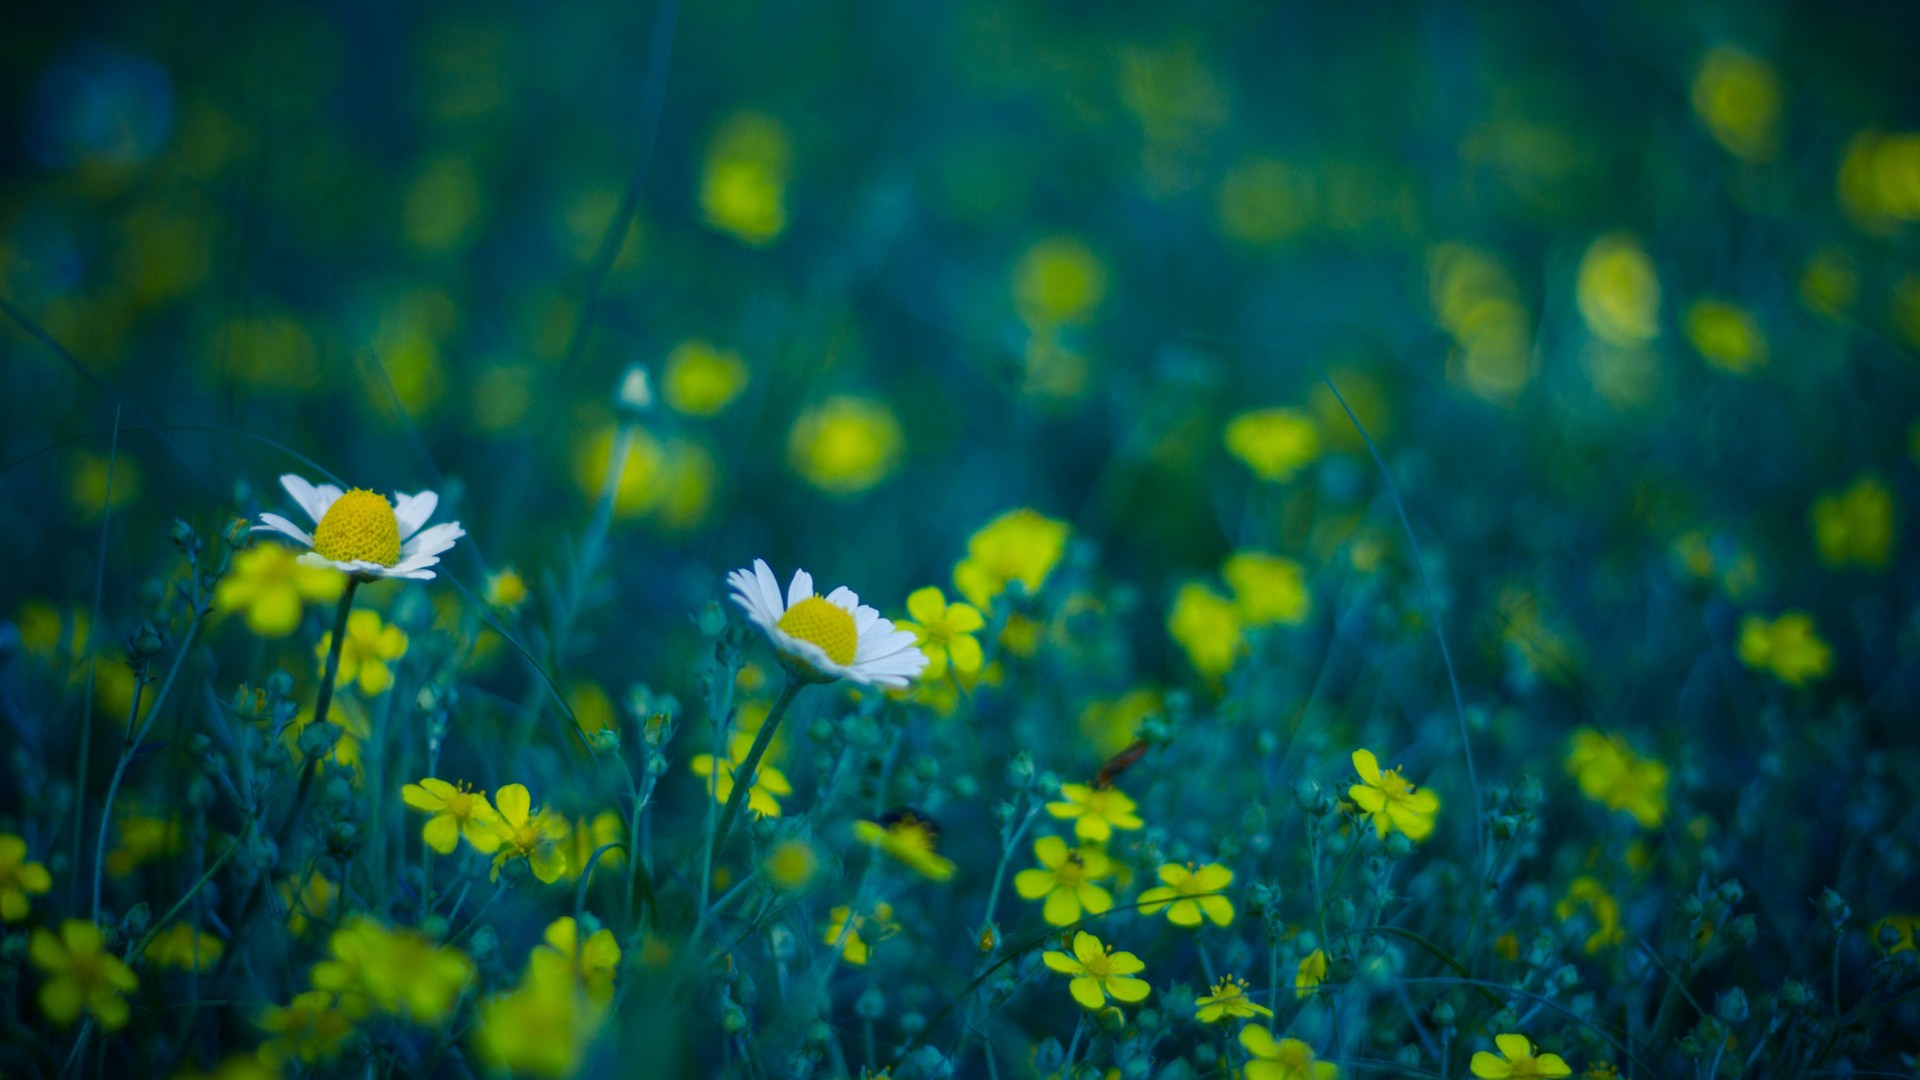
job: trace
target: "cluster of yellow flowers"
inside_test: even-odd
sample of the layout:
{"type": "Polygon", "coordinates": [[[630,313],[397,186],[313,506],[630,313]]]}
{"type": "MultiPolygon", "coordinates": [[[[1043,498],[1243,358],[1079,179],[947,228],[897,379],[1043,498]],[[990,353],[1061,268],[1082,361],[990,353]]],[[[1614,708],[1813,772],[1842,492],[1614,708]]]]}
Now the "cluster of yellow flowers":
{"type": "Polygon", "coordinates": [[[559,880],[569,869],[568,851],[563,845],[572,830],[566,818],[548,809],[533,810],[529,790],[522,784],[509,784],[497,790],[490,804],[486,793],[427,777],[417,784],[406,784],[401,793],[406,804],[431,815],[421,834],[425,843],[440,854],[449,854],[462,836],[478,852],[494,855],[491,876],[497,879],[504,865],[516,859],[526,859],[534,876],[545,884],[559,880]]]}
{"type": "Polygon", "coordinates": [[[582,1056],[604,1022],[613,998],[622,951],[610,929],[598,928],[581,941],[581,928],[573,917],[561,917],[546,928],[543,943],[532,950],[522,980],[514,989],[489,997],[480,1004],[474,1040],[483,1057],[496,1067],[543,1077],[566,1077],[578,1071],[582,1056]]]}
{"type": "Polygon", "coordinates": [[[1660,761],[1640,757],[1618,736],[1610,736],[1591,728],[1580,728],[1574,734],[1565,765],[1567,772],[1574,777],[1585,796],[1614,810],[1628,812],[1643,828],[1658,828],[1666,815],[1668,768],[1660,761]]]}
{"type": "Polygon", "coordinates": [[[1257,550],[1239,550],[1230,555],[1221,565],[1221,575],[1232,595],[1225,597],[1202,582],[1188,582],[1177,591],[1167,617],[1167,633],[1183,648],[1195,670],[1214,681],[1228,674],[1248,650],[1246,631],[1273,626],[1299,626],[1311,616],[1312,605],[1303,567],[1293,559],[1257,550]]]}
{"type": "Polygon", "coordinates": [[[1746,616],[1740,625],[1737,649],[1740,660],[1749,667],[1770,673],[1789,686],[1800,687],[1829,673],[1832,662],[1832,650],[1818,634],[1811,616],[1803,612],[1789,611],[1770,621],[1757,613],[1746,616]]]}
{"type": "Polygon", "coordinates": [[[426,1026],[435,1026],[447,1019],[475,974],[473,961],[458,949],[436,943],[414,929],[390,927],[368,916],[355,914],[328,937],[328,957],[314,964],[309,976],[313,989],[336,995],[339,1009],[357,1019],[381,1013],[426,1026]]]}

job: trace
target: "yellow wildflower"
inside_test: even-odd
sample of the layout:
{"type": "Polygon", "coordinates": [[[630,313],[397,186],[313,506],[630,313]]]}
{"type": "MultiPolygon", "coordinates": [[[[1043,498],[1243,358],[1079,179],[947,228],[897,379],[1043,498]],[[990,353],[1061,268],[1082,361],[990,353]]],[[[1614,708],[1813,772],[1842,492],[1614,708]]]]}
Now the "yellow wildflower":
{"type": "Polygon", "coordinates": [[[1314,1053],[1305,1042],[1291,1038],[1276,1040],[1270,1031],[1256,1024],[1250,1024],[1241,1029],[1239,1040],[1252,1057],[1245,1068],[1245,1080],[1337,1080],[1339,1068],[1332,1063],[1316,1061],[1314,1053]]]}
{"type": "Polygon", "coordinates": [[[1660,286],[1654,266],[1636,238],[1625,234],[1612,234],[1599,237],[1590,245],[1579,267],[1576,294],[1577,305],[1589,330],[1602,341],[1622,348],[1644,344],[1659,335],[1660,286]]]}
{"type": "Polygon", "coordinates": [[[1777,122],[1783,97],[1777,73],[1767,62],[1733,46],[1721,45],[1707,51],[1696,70],[1690,91],[1693,110],[1712,136],[1725,150],[1748,162],[1758,163],[1771,160],[1777,148],[1777,122]]]}
{"type": "Polygon", "coordinates": [[[1079,839],[1105,843],[1109,840],[1114,829],[1135,830],[1143,828],[1143,821],[1136,815],[1136,803],[1119,789],[1110,787],[1100,788],[1079,784],[1062,784],[1060,790],[1064,800],[1046,803],[1046,809],[1054,818],[1075,820],[1075,834],[1079,839]]]}
{"type": "Polygon", "coordinates": [[[849,906],[836,906],[830,912],[830,921],[823,938],[826,945],[837,947],[841,959],[854,966],[864,966],[868,963],[872,946],[898,932],[899,926],[893,919],[893,910],[889,904],[880,901],[870,914],[855,915],[849,906]]]}
{"type": "Polygon", "coordinates": [[[244,622],[250,631],[259,637],[278,638],[291,634],[300,626],[305,602],[332,603],[338,600],[348,577],[337,569],[300,564],[296,551],[282,544],[264,543],[250,546],[236,555],[229,570],[214,589],[214,610],[224,614],[244,612],[244,622]]]}
{"type": "Polygon", "coordinates": [[[285,1006],[267,1006],[256,1020],[257,1025],[274,1036],[260,1048],[263,1059],[277,1062],[290,1058],[311,1063],[329,1060],[338,1055],[353,1032],[356,1020],[339,1005],[337,995],[328,991],[312,990],[297,995],[285,1006]]]}
{"type": "Polygon", "coordinates": [[[1362,782],[1349,787],[1349,796],[1357,807],[1372,820],[1379,838],[1384,839],[1390,832],[1398,830],[1417,842],[1425,839],[1434,829],[1434,816],[1440,805],[1437,795],[1429,789],[1419,789],[1401,777],[1397,770],[1381,771],[1374,755],[1369,750],[1359,749],[1352,754],[1352,763],[1362,782]]]}
{"type": "Polygon", "coordinates": [[[915,590],[908,598],[907,607],[914,620],[896,622],[897,627],[915,634],[922,652],[928,657],[928,665],[920,676],[924,680],[937,679],[944,675],[950,662],[955,671],[966,676],[979,672],[984,660],[982,649],[973,634],[985,624],[980,612],[971,605],[960,602],[949,603],[936,585],[915,590]]]}
{"type": "Polygon", "coordinates": [[[111,471],[111,507],[116,511],[138,499],[142,486],[142,470],[137,461],[122,448],[111,460],[107,455],[77,452],[73,460],[70,476],[70,496],[82,522],[97,522],[109,495],[109,471],[111,471]]]}
{"type": "MultiPolygon", "coordinates": [[[[711,754],[696,754],[689,760],[689,768],[697,776],[708,778],[706,786],[717,802],[725,804],[732,795],[735,782],[735,768],[744,763],[755,737],[751,732],[737,732],[730,736],[728,759],[722,760],[711,754]]],[[[784,773],[763,758],[757,768],[747,800],[747,807],[759,817],[780,817],[782,812],[777,797],[792,794],[792,788],[784,773]]]]}
{"type": "Polygon", "coordinates": [[[880,400],[849,396],[835,396],[801,414],[794,423],[788,443],[789,461],[796,473],[818,489],[834,496],[851,496],[866,491],[891,475],[897,469],[904,446],[904,435],[892,409],[880,400]]]}
{"type": "Polygon", "coordinates": [[[604,1021],[605,1011],[582,990],[578,979],[554,955],[536,952],[519,987],[510,992],[491,996],[480,1005],[473,1037],[481,1058],[498,1069],[557,1080],[577,1074],[585,1051],[604,1021]]]}
{"type": "Polygon", "coordinates": [[[496,879],[505,864],[515,858],[527,858],[534,876],[543,883],[552,884],[566,872],[568,863],[562,844],[569,833],[565,818],[547,809],[532,811],[529,791],[523,784],[509,784],[495,792],[495,801],[498,818],[493,827],[500,841],[493,863],[491,878],[496,879]]]}
{"type": "Polygon", "coordinates": [[[1165,909],[1170,922],[1184,927],[1198,927],[1205,917],[1220,926],[1228,926],[1234,919],[1234,909],[1228,898],[1217,894],[1231,884],[1234,875],[1231,870],[1217,863],[1197,868],[1169,863],[1159,866],[1158,876],[1163,886],[1143,891],[1139,897],[1142,915],[1153,915],[1165,909]]]}
{"type": "Polygon", "coordinates": [[[611,930],[603,927],[597,930],[583,943],[579,941],[579,926],[572,916],[564,916],[549,924],[543,935],[544,944],[535,948],[534,955],[550,955],[562,961],[597,1005],[606,1005],[611,1001],[622,952],[611,930]]]}
{"type": "Polygon", "coordinates": [[[1892,494],[1884,483],[1872,476],[1862,476],[1844,491],[1824,495],[1815,500],[1809,512],[1813,533],[1822,561],[1836,568],[1851,563],[1878,568],[1888,564],[1894,536],[1894,507],[1892,494]]]}
{"type": "Polygon", "coordinates": [[[1231,670],[1247,647],[1241,621],[1233,603],[1199,582],[1189,582],[1179,589],[1167,618],[1167,631],[1183,648],[1196,671],[1211,680],[1217,680],[1231,670]]]}
{"type": "Polygon", "coordinates": [[[1811,617],[1804,612],[1790,611],[1771,621],[1757,614],[1746,615],[1741,624],[1737,650],[1742,663],[1756,670],[1769,671],[1787,685],[1801,687],[1811,679],[1823,677],[1830,671],[1832,659],[1831,649],[1819,636],[1811,617]]]}
{"type": "Polygon", "coordinates": [[[1767,342],[1750,314],[1735,305],[1717,300],[1702,300],[1693,304],[1686,313],[1685,331],[1691,345],[1709,364],[1731,374],[1743,376],[1767,363],[1767,342]]]}
{"type": "Polygon", "coordinates": [[[451,854],[463,834],[476,850],[489,854],[497,850],[501,841],[498,831],[499,817],[487,800],[485,793],[469,789],[463,780],[458,786],[436,778],[429,777],[403,787],[403,801],[409,806],[433,815],[423,828],[422,837],[427,846],[441,854],[451,854]]]}
{"type": "MultiPolygon", "coordinates": [[[[356,683],[362,695],[372,697],[385,692],[392,684],[392,674],[387,662],[405,656],[409,644],[408,637],[399,627],[383,623],[378,613],[367,609],[357,609],[350,613],[335,682],[336,689],[356,683]]],[[[332,632],[328,630],[315,648],[322,672],[332,643],[332,632]]]]}
{"type": "Polygon", "coordinates": [[[1591,955],[1624,942],[1626,935],[1619,922],[1619,904],[1596,877],[1582,875],[1570,882],[1568,894],[1555,904],[1555,916],[1563,922],[1575,917],[1583,909],[1593,917],[1595,928],[1584,942],[1584,953],[1591,955]]]}
{"type": "Polygon", "coordinates": [[[1556,1054],[1534,1055],[1535,1047],[1523,1034],[1498,1034],[1494,1039],[1501,1056],[1484,1051],[1475,1052],[1470,1064],[1473,1074],[1483,1080],[1547,1080],[1571,1075],[1571,1068],[1556,1054]]]}
{"type": "Polygon", "coordinates": [[[1015,891],[1026,900],[1044,900],[1043,918],[1049,925],[1064,926],[1078,921],[1084,912],[1096,915],[1111,910],[1113,903],[1112,895],[1104,888],[1093,883],[1112,874],[1112,863],[1108,856],[1095,848],[1069,849],[1064,840],[1053,835],[1036,840],[1033,850],[1042,867],[1020,871],[1014,878],[1015,891]]]}
{"type": "Polygon", "coordinates": [[[105,869],[113,876],[125,876],[151,860],[170,857],[178,853],[183,843],[181,822],[176,814],[164,818],[131,811],[118,821],[117,846],[106,856],[105,869]]]}
{"type": "Polygon", "coordinates": [[[1053,971],[1070,976],[1069,990],[1074,999],[1086,1008],[1097,1010],[1104,1006],[1109,995],[1122,1003],[1134,1003],[1144,1000],[1150,992],[1150,986],[1145,980],[1134,977],[1146,965],[1130,952],[1113,952],[1096,937],[1085,931],[1078,931],[1073,940],[1072,955],[1051,950],[1042,955],[1043,964],[1053,971]]]}
{"type": "Polygon", "coordinates": [[[1297,999],[1304,999],[1313,995],[1325,980],[1328,972],[1329,958],[1323,949],[1316,949],[1301,960],[1297,968],[1295,985],[1297,999]]]}
{"type": "Polygon", "coordinates": [[[1078,721],[1079,729],[1102,758],[1110,758],[1124,750],[1136,740],[1139,727],[1145,719],[1163,714],[1164,702],[1156,690],[1146,687],[1135,687],[1115,699],[1092,701],[1083,708],[1078,721]]]}
{"type": "Polygon", "coordinates": [[[666,359],[663,380],[664,398],[669,406],[680,413],[696,416],[711,416],[723,411],[748,384],[748,368],[738,354],[721,350],[703,340],[694,339],[682,342],[671,351],[666,359]]]}
{"type": "Polygon", "coordinates": [[[1230,975],[1212,985],[1209,994],[1196,997],[1196,1019],[1203,1023],[1212,1024],[1231,1018],[1249,1018],[1257,1016],[1273,1017],[1271,1010],[1254,1002],[1247,995],[1248,982],[1230,975]]]}
{"type": "Polygon", "coordinates": [[[1038,593],[1064,554],[1070,528],[1066,522],[1050,518],[1028,507],[1002,513],[973,534],[968,540],[966,557],[954,567],[954,584],[970,604],[983,611],[1015,581],[1022,585],[1028,595],[1038,593]]]}
{"type": "Polygon", "coordinates": [[[1238,414],[1228,422],[1224,434],[1225,447],[1261,479],[1272,482],[1292,481],[1300,470],[1320,455],[1320,439],[1317,425],[1309,415],[1298,409],[1277,407],[1238,414]]]}
{"type": "MultiPolygon", "coordinates": [[[[585,872],[589,861],[597,850],[609,844],[624,843],[626,826],[619,814],[610,810],[603,810],[591,818],[583,817],[571,820],[568,837],[566,878],[576,880],[585,872]]],[[[594,864],[595,869],[614,869],[624,864],[625,856],[622,848],[614,847],[605,851],[594,864]]]]}
{"type": "Polygon", "coordinates": [[[735,114],[717,128],[707,146],[699,188],[699,200],[706,223],[754,247],[769,245],[781,235],[787,224],[786,196],[791,154],[790,139],[784,127],[774,118],[755,111],[735,114]]]}
{"type": "Polygon", "coordinates": [[[776,886],[789,892],[801,892],[812,883],[820,867],[819,854],[810,842],[800,839],[789,839],[775,844],[768,853],[762,864],[763,871],[776,886]]]}
{"type": "Polygon", "coordinates": [[[488,574],[485,580],[485,602],[492,608],[510,614],[518,610],[528,597],[529,589],[523,576],[514,567],[507,567],[495,572],[488,574]]]}
{"type": "Polygon", "coordinates": [[[220,958],[224,950],[224,942],[216,936],[196,930],[184,922],[175,922],[153,937],[144,955],[155,964],[162,967],[173,967],[191,971],[205,971],[220,958]]]}
{"type": "Polygon", "coordinates": [[[27,860],[28,848],[23,838],[11,834],[0,834],[0,918],[7,922],[18,922],[24,920],[30,912],[29,895],[46,894],[51,888],[50,874],[42,863],[27,860]]]}
{"type": "Polygon", "coordinates": [[[438,945],[415,930],[390,928],[366,916],[354,916],[329,936],[328,957],[314,965],[309,976],[314,989],[338,994],[341,1007],[356,1017],[379,1011],[431,1026],[446,1020],[475,973],[474,963],[459,949],[438,945]]]}
{"type": "Polygon", "coordinates": [[[1023,321],[1036,330],[1045,330],[1065,324],[1085,321],[1104,296],[1106,289],[1106,269],[1096,255],[1083,243],[1071,236],[1055,236],[1036,243],[1023,254],[1013,273],[1013,288],[1016,307],[1023,321]]]}
{"type": "Polygon", "coordinates": [[[1893,914],[1884,917],[1876,922],[1869,930],[1868,940],[1880,948],[1883,928],[1891,928],[1897,936],[1894,944],[1884,950],[1889,954],[1907,951],[1915,951],[1915,932],[1920,929],[1920,915],[1912,914],[1893,914]]]}
{"type": "Polygon", "coordinates": [[[1666,791],[1669,770],[1662,762],[1637,756],[1619,736],[1608,736],[1590,727],[1575,730],[1565,766],[1568,773],[1575,777],[1584,795],[1613,809],[1629,812],[1644,828],[1657,828],[1663,821],[1667,806],[1666,791]]]}
{"type": "Polygon", "coordinates": [[[1258,627],[1276,624],[1301,625],[1311,613],[1311,597],[1306,586],[1303,568],[1294,560],[1254,550],[1241,550],[1228,557],[1221,567],[1222,577],[1233,592],[1235,613],[1245,626],[1258,627]]]}
{"type": "Polygon", "coordinates": [[[59,1026],[71,1026],[83,1011],[91,1012],[104,1031],[113,1032],[126,1023],[130,1010],[124,996],[138,988],[138,978],[127,964],[107,950],[102,929],[88,920],[68,919],[61,923],[58,933],[43,928],[34,930],[27,949],[30,961],[47,975],[38,993],[43,1013],[59,1026]]]}
{"type": "Polygon", "coordinates": [[[856,839],[903,863],[931,880],[946,881],[952,877],[956,868],[954,863],[934,850],[939,831],[932,822],[920,818],[908,811],[890,812],[879,821],[858,820],[853,823],[853,832],[856,839]]]}
{"type": "Polygon", "coordinates": [[[332,917],[339,889],[318,870],[314,870],[303,885],[297,885],[297,879],[286,879],[276,887],[281,901],[288,910],[287,926],[291,934],[297,937],[303,935],[312,919],[328,919],[332,917]]]}

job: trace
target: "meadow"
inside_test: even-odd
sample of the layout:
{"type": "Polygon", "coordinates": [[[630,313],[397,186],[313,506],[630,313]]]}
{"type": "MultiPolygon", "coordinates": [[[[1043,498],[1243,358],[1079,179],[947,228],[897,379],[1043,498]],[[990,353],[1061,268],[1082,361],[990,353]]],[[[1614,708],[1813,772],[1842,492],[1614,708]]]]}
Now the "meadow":
{"type": "Polygon", "coordinates": [[[1920,1077],[1920,561],[1920,71],[1910,61],[1920,16],[1903,4],[1072,3],[251,3],[46,5],[0,32],[0,1073],[5,1077],[1298,1080],[1920,1077]]]}

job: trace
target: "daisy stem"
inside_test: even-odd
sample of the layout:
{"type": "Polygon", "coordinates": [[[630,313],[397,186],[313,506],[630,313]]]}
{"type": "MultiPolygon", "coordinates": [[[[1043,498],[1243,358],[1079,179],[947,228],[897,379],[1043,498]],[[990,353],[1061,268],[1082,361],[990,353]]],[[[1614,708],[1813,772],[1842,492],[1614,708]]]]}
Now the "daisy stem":
{"type": "Polygon", "coordinates": [[[760,728],[745,759],[732,773],[733,783],[732,789],[715,831],[711,852],[712,857],[717,857],[727,838],[732,824],[753,785],[757,768],[769,745],[777,728],[795,697],[805,685],[800,679],[789,677],[785,687],[760,728]]]}

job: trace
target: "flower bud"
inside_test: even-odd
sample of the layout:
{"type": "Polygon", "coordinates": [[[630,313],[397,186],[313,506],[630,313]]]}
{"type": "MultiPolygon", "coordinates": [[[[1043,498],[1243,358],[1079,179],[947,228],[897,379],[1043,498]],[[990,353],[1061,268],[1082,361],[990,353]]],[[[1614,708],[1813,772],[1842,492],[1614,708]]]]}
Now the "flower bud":
{"type": "Polygon", "coordinates": [[[855,999],[855,1014],[864,1020],[878,1020],[885,1016],[886,1008],[886,997],[877,986],[870,986],[855,999]]]}
{"type": "Polygon", "coordinates": [[[1030,753],[1024,751],[1011,758],[1007,766],[1007,782],[1016,789],[1026,789],[1034,780],[1034,763],[1030,753]]]}
{"type": "Polygon", "coordinates": [[[245,547],[249,543],[252,532],[252,527],[250,522],[242,518],[235,518],[229,522],[224,531],[223,537],[226,544],[230,547],[237,549],[245,547]]]}
{"type": "Polygon", "coordinates": [[[730,1004],[722,1010],[721,1023],[722,1029],[730,1034],[737,1034],[746,1028],[748,1021],[747,1015],[738,1005],[730,1004]]]}
{"type": "Polygon", "coordinates": [[[298,743],[301,753],[309,757],[323,757],[330,753],[339,739],[341,729],[330,721],[309,722],[300,732],[298,743]]]}
{"type": "Polygon", "coordinates": [[[165,644],[164,637],[151,621],[143,621],[140,625],[126,640],[127,651],[137,661],[149,660],[161,652],[165,644]]]}
{"type": "Polygon", "coordinates": [[[644,365],[634,364],[629,367],[623,376],[617,395],[618,405],[625,410],[638,414],[649,412],[653,404],[653,393],[648,369],[644,365]]]}
{"type": "Polygon", "coordinates": [[[193,552],[197,546],[197,540],[195,532],[189,523],[180,518],[174,518],[168,529],[168,539],[184,551],[193,552]]]}
{"type": "Polygon", "coordinates": [[[1779,993],[1779,1001],[1785,1008],[1793,1010],[1804,1009],[1813,1002],[1813,994],[1808,985],[1797,980],[1789,980],[1781,986],[1779,993]]]}
{"type": "Polygon", "coordinates": [[[1835,890],[1828,887],[1816,901],[1816,908],[1825,917],[1836,930],[1850,918],[1851,910],[1848,904],[1835,890]]]}
{"type": "Polygon", "coordinates": [[[1737,1024],[1746,1019],[1749,1009],[1746,996],[1740,988],[1733,987],[1719,995],[1716,1000],[1715,1012],[1718,1017],[1730,1024],[1737,1024]]]}
{"type": "Polygon", "coordinates": [[[1340,929],[1344,929],[1351,926],[1357,914],[1355,906],[1352,902],[1343,897],[1336,899],[1327,905],[1327,915],[1329,923],[1340,929]]]}
{"type": "Polygon", "coordinates": [[[605,757],[617,755],[622,747],[619,732],[610,726],[595,731],[589,739],[589,747],[594,755],[605,757]]]}
{"type": "Polygon", "coordinates": [[[358,829],[350,822],[336,822],[327,831],[325,841],[330,854],[337,859],[344,861],[351,858],[359,846],[358,829]]]}
{"type": "Polygon", "coordinates": [[[1099,1010],[1095,1015],[1095,1021],[1100,1030],[1108,1034],[1113,1034],[1122,1030],[1126,1025],[1126,1016],[1118,1007],[1108,1006],[1099,1010]]]}
{"type": "Polygon", "coordinates": [[[1757,936],[1757,924],[1754,914],[1744,914],[1733,919],[1728,925],[1728,931],[1737,943],[1743,946],[1751,945],[1757,936]]]}

